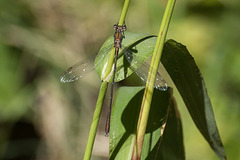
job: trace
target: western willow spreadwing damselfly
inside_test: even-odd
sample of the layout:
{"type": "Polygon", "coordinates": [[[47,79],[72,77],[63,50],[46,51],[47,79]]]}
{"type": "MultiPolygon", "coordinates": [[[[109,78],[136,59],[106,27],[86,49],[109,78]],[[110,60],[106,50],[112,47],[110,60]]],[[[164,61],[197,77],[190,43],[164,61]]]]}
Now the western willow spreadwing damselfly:
{"type": "MultiPolygon", "coordinates": [[[[112,106],[113,89],[114,83],[123,79],[130,75],[133,71],[144,81],[148,80],[147,79],[149,69],[149,65],[146,61],[146,57],[141,58],[141,56],[136,56],[140,54],[136,54],[137,50],[129,46],[125,48],[122,44],[122,40],[124,37],[124,31],[126,30],[126,26],[114,25],[115,32],[113,40],[115,41],[112,44],[112,39],[109,39],[103,46],[96,57],[95,56],[82,61],[72,66],[66,71],[62,73],[61,77],[61,81],[65,83],[68,82],[73,82],[77,80],[82,77],[89,72],[95,69],[99,72],[99,67],[101,71],[101,78],[103,81],[112,82],[111,89],[111,93],[110,100],[109,111],[106,123],[105,131],[106,135],[108,135],[110,127],[111,112],[112,106]],[[109,54],[112,52],[113,50],[115,55],[114,59],[114,63],[112,67],[111,72],[106,75],[105,71],[107,66],[109,54]],[[123,71],[124,78],[121,77],[123,71]],[[126,60],[127,64],[122,63],[126,60]],[[118,62],[118,66],[117,63],[115,63],[118,62]]],[[[156,78],[154,86],[156,88],[164,91],[167,90],[167,84],[161,76],[159,72],[157,72],[156,78]]],[[[150,46],[146,46],[145,48],[152,47],[150,46]]],[[[129,33],[127,35],[135,35],[129,33]]]]}
{"type": "Polygon", "coordinates": [[[105,135],[108,136],[110,131],[110,124],[112,108],[113,91],[114,89],[115,77],[117,62],[119,50],[121,48],[121,44],[124,37],[125,39],[124,31],[126,31],[126,26],[124,25],[122,26],[117,24],[115,25],[114,26],[115,31],[114,38],[114,45],[115,51],[114,64],[112,80],[111,91],[110,99],[109,110],[109,114],[108,112],[105,128],[105,135]]]}

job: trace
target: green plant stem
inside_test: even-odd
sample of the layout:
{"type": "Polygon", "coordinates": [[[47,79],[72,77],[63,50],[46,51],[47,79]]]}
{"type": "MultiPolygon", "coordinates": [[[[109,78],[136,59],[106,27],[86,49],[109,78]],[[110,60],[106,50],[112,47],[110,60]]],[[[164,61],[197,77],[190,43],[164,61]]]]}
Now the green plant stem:
{"type": "MultiPolygon", "coordinates": [[[[89,160],[91,157],[91,155],[93,147],[96,134],[102,108],[103,100],[104,99],[107,88],[107,82],[102,82],[101,88],[100,89],[96,106],[92,122],[89,135],[85,152],[84,156],[84,160],[89,160]]],[[[113,64],[114,62],[115,53],[114,51],[116,50],[112,50],[109,57],[108,64],[107,64],[105,77],[102,78],[104,79],[111,73],[113,64]]],[[[129,4],[130,4],[130,0],[125,0],[123,8],[118,25],[123,25],[125,21],[125,19],[129,4]]]]}
{"type": "Polygon", "coordinates": [[[130,0],[125,0],[123,8],[119,21],[118,25],[123,25],[125,23],[125,19],[128,9],[130,2],[130,0]]]}
{"type": "Polygon", "coordinates": [[[169,0],[167,4],[166,8],[160,28],[158,37],[154,51],[149,71],[148,77],[144,94],[141,106],[136,134],[136,136],[132,157],[132,159],[136,160],[140,160],[141,159],[141,155],[144,137],[147,125],[148,118],[151,104],[154,87],[155,79],[156,79],[156,75],[159,65],[163,48],[168,28],[174,8],[175,0],[169,0]]]}
{"type": "MultiPolygon", "coordinates": [[[[104,78],[105,78],[111,73],[113,64],[114,62],[115,54],[115,50],[112,50],[110,54],[108,62],[105,73],[106,73],[104,78]]],[[[130,0],[125,0],[121,15],[119,21],[118,25],[123,25],[125,23],[125,19],[128,9],[130,2],[130,0]]]]}
{"type": "MultiPolygon", "coordinates": [[[[86,148],[83,160],[89,160],[91,157],[94,141],[96,136],[97,130],[98,125],[102,109],[103,100],[105,96],[107,89],[107,82],[102,82],[101,88],[100,89],[96,106],[94,113],[92,122],[89,134],[86,148]]],[[[105,79],[111,72],[114,61],[115,49],[113,49],[110,54],[107,66],[105,73],[106,71],[105,77],[102,78],[105,79]]],[[[125,21],[125,19],[130,1],[131,0],[125,0],[123,8],[120,19],[118,25],[123,25],[125,21]]]]}
{"type": "Polygon", "coordinates": [[[102,109],[103,103],[104,98],[107,90],[107,82],[102,82],[99,93],[97,101],[96,106],[94,113],[92,122],[89,135],[85,152],[84,156],[84,160],[89,160],[91,157],[91,155],[93,147],[96,134],[99,121],[102,109]]]}

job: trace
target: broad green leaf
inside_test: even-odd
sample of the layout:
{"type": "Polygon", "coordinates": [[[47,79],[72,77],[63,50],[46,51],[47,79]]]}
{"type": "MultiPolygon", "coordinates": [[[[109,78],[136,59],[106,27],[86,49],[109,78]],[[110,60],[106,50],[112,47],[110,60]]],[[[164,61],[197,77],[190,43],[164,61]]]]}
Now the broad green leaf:
{"type": "Polygon", "coordinates": [[[183,99],[186,105],[191,116],[197,127],[202,134],[220,159],[226,159],[225,153],[217,127],[215,120],[210,100],[208,96],[205,84],[200,72],[193,58],[188,51],[185,46],[173,40],[168,40],[165,44],[161,61],[175,84],[183,99]]]}
{"type": "MultiPolygon", "coordinates": [[[[172,89],[169,88],[170,96],[170,100],[168,109],[168,113],[166,122],[163,125],[163,129],[160,131],[164,133],[158,133],[158,135],[150,134],[149,133],[145,135],[144,140],[144,149],[142,153],[141,159],[152,160],[157,160],[161,159],[166,160],[178,160],[185,159],[185,155],[183,141],[183,135],[182,131],[181,118],[179,113],[177,107],[174,97],[172,95],[172,89]],[[149,145],[153,146],[151,148],[146,146],[151,146],[149,145]],[[162,135],[161,137],[159,136],[162,135]]],[[[160,109],[155,111],[154,110],[156,117],[160,115],[163,111],[164,110],[160,109]]],[[[159,101],[159,99],[153,99],[153,101],[159,101]]]]}
{"type": "MultiPolygon", "coordinates": [[[[194,60],[187,50],[184,46],[172,40],[168,40],[165,44],[161,61],[168,72],[180,93],[189,111],[191,116],[199,130],[208,142],[215,152],[221,159],[225,159],[226,156],[218,131],[214,117],[212,108],[209,97],[208,97],[205,85],[199,70],[194,60]]],[[[137,51],[137,55],[143,59],[139,65],[152,54],[154,46],[156,42],[156,37],[151,36],[146,34],[138,34],[126,32],[126,36],[127,38],[123,40],[123,45],[133,51],[137,51]]],[[[112,45],[113,41],[113,37],[110,37],[105,43],[99,53],[96,59],[95,64],[99,63],[99,59],[101,59],[102,64],[97,66],[96,69],[100,76],[105,65],[108,57],[107,52],[110,52],[112,45]],[[106,56],[104,60],[98,57],[104,56],[102,55],[106,56]]],[[[132,74],[133,71],[124,62],[124,56],[121,56],[122,53],[120,51],[119,58],[117,68],[116,81],[119,81],[123,79],[132,74]]],[[[133,137],[129,139],[133,139],[133,137]]]]}
{"type": "Polygon", "coordinates": [[[185,158],[184,146],[183,141],[183,134],[181,120],[180,114],[177,108],[177,105],[174,98],[172,96],[171,100],[170,109],[168,115],[168,117],[165,129],[163,134],[161,143],[160,144],[160,148],[159,146],[155,149],[159,149],[159,154],[158,154],[151,158],[150,154],[148,159],[150,160],[151,159],[151,160],[155,158],[156,160],[160,159],[167,160],[184,160],[185,158]]]}
{"type": "MultiPolygon", "coordinates": [[[[110,159],[118,160],[126,160],[131,159],[133,146],[135,141],[135,132],[136,128],[143,95],[144,91],[144,87],[121,87],[118,91],[116,97],[113,110],[111,122],[110,139],[110,159]]],[[[155,154],[154,153],[158,152],[158,149],[154,151],[153,150],[157,144],[160,138],[163,131],[162,128],[166,121],[167,115],[167,111],[169,106],[171,95],[170,96],[171,91],[170,87],[167,91],[162,91],[155,89],[154,91],[148,123],[142,153],[142,158],[147,157],[149,153],[155,154]]]]}
{"type": "MultiPolygon", "coordinates": [[[[153,52],[156,39],[157,38],[153,36],[148,34],[137,33],[125,32],[125,39],[123,39],[122,44],[123,47],[120,50],[117,63],[117,69],[115,77],[115,82],[121,81],[130,75],[134,72],[125,58],[123,52],[125,47],[127,50],[133,54],[135,54],[138,59],[139,63],[134,67],[136,68],[144,62],[152,53],[153,52]]],[[[110,80],[109,78],[107,79],[103,79],[102,73],[103,74],[107,65],[108,59],[111,51],[114,49],[113,45],[114,39],[112,35],[103,45],[100,50],[95,60],[95,68],[97,72],[103,81],[105,81],[109,82],[110,80]]],[[[108,76],[108,77],[112,77],[110,76],[112,75],[108,76]]]]}

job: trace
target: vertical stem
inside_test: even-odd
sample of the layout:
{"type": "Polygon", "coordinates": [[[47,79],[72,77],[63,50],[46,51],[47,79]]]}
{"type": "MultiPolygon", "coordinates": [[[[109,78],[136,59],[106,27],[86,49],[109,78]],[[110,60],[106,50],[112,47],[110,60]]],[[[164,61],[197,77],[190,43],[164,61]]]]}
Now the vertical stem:
{"type": "Polygon", "coordinates": [[[141,108],[138,123],[135,142],[132,157],[132,159],[136,160],[140,160],[141,158],[142,147],[144,139],[145,132],[146,130],[149,113],[150,109],[154,87],[153,87],[155,82],[156,76],[157,71],[159,66],[161,56],[165,40],[168,28],[171,18],[173,11],[174,5],[176,0],[169,0],[166,7],[163,18],[160,28],[158,37],[152,59],[149,71],[148,77],[144,94],[141,106],[141,108]]]}
{"type": "MultiPolygon", "coordinates": [[[[89,160],[91,157],[91,155],[95,138],[98,125],[102,108],[103,101],[107,88],[107,82],[102,82],[101,88],[100,89],[98,98],[94,114],[91,126],[89,135],[85,152],[84,156],[84,160],[89,160]]],[[[130,3],[130,0],[125,0],[122,12],[120,18],[118,25],[123,25],[125,21],[126,14],[130,3]]],[[[106,76],[111,73],[113,62],[114,64],[114,50],[112,50],[109,58],[108,63],[106,70],[107,74],[104,76],[106,76]]]]}
{"type": "Polygon", "coordinates": [[[122,12],[120,18],[118,25],[123,25],[125,21],[125,19],[128,9],[130,2],[130,0],[125,0],[122,12]]]}
{"type": "Polygon", "coordinates": [[[115,76],[116,68],[117,64],[118,54],[119,49],[115,49],[115,59],[114,68],[113,72],[114,72],[113,74],[111,88],[111,93],[110,98],[109,102],[110,100],[109,108],[109,112],[108,114],[106,123],[105,128],[105,135],[108,136],[110,131],[111,118],[112,108],[113,95],[115,80],[115,76]]]}
{"type": "Polygon", "coordinates": [[[102,109],[103,103],[104,98],[107,90],[107,82],[102,82],[99,93],[97,101],[96,106],[94,113],[92,122],[89,135],[85,152],[84,156],[84,160],[89,160],[91,157],[91,155],[95,138],[99,121],[102,109]]]}
{"type": "MultiPolygon", "coordinates": [[[[129,5],[131,0],[125,0],[123,8],[121,14],[118,25],[120,25],[120,26],[124,24],[125,22],[126,15],[128,10],[129,5]]],[[[106,69],[106,76],[108,76],[112,70],[112,67],[114,62],[115,54],[115,50],[112,50],[110,55],[109,58],[108,63],[106,69]]]]}
{"type": "MultiPolygon", "coordinates": [[[[116,49],[112,49],[111,53],[110,51],[110,55],[109,57],[107,66],[105,72],[106,74],[104,75],[105,77],[109,75],[111,73],[113,64],[114,64],[114,68],[113,72],[112,83],[111,94],[110,101],[109,112],[106,123],[105,132],[108,137],[110,129],[109,127],[110,127],[111,116],[112,102],[112,98],[113,94],[112,96],[114,85],[115,75],[117,63],[118,55],[118,50],[116,55],[116,49]]],[[[118,25],[121,26],[125,23],[125,19],[128,9],[130,2],[130,0],[125,0],[124,4],[120,18],[118,25]]]]}

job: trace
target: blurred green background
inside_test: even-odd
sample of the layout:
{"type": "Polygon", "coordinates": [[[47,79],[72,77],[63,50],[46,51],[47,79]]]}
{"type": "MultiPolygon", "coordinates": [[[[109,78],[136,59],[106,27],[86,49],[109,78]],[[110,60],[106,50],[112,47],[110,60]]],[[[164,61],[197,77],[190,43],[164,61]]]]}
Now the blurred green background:
{"type": "MultiPolygon", "coordinates": [[[[118,22],[124,1],[100,0],[85,1],[81,0],[40,0],[36,1],[30,0],[0,0],[0,159],[12,160],[17,159],[71,160],[82,159],[101,80],[95,72],[90,73],[79,81],[69,84],[64,84],[59,81],[60,74],[73,64],[96,53],[106,39],[113,34],[113,25],[118,22]]],[[[240,117],[240,28],[240,0],[180,0],[177,1],[167,37],[175,40],[185,45],[194,57],[204,78],[211,99],[216,120],[228,159],[240,159],[239,145],[240,129],[239,125],[240,117]]],[[[132,0],[126,20],[128,31],[154,34],[158,34],[159,27],[167,0],[157,0],[132,0]]],[[[194,125],[178,93],[174,90],[183,123],[186,159],[196,160],[207,159],[218,159],[194,125]]],[[[109,96],[106,96],[104,109],[97,134],[92,160],[108,159],[108,139],[104,135],[104,126],[109,96]]],[[[129,79],[119,83],[118,86],[132,84],[129,79]]],[[[170,87],[172,83],[168,80],[170,87]]]]}

